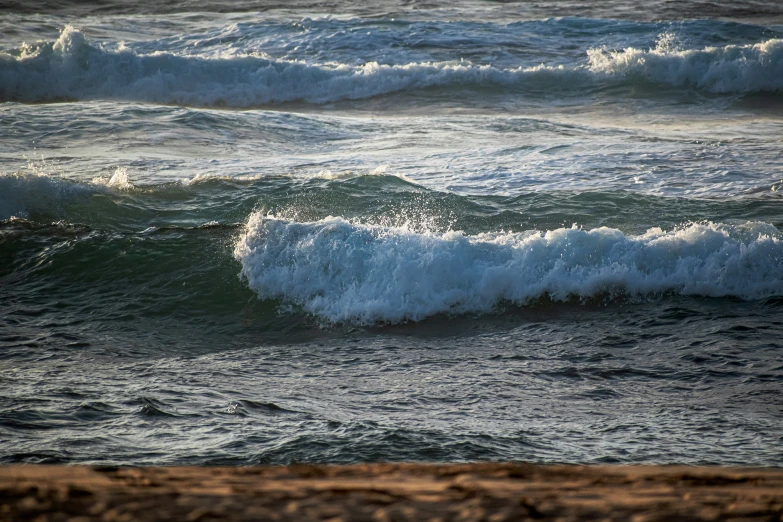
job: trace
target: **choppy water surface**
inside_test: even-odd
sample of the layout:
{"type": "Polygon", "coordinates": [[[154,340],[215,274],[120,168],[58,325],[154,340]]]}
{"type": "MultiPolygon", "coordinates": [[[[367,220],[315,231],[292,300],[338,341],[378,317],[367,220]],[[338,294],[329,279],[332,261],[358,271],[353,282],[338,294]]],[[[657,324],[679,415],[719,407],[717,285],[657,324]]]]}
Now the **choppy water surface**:
{"type": "Polygon", "coordinates": [[[246,464],[302,462],[518,460],[545,462],[630,462],[783,465],[783,169],[783,13],[777,3],[653,3],[643,14],[627,3],[426,3],[342,5],[163,2],[149,5],[6,4],[0,14],[0,441],[0,461],[145,464],[246,464]]]}

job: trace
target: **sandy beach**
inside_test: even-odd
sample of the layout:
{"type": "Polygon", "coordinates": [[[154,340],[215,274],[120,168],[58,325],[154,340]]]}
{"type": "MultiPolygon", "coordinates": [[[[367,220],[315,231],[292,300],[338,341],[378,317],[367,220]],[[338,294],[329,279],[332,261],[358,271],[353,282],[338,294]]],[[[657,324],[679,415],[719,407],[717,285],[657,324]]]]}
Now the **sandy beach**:
{"type": "Polygon", "coordinates": [[[369,464],[365,465],[216,468],[196,467],[101,468],[81,466],[7,466],[0,468],[0,521],[99,521],[174,520],[187,521],[226,520],[341,520],[350,521],[445,520],[621,520],[625,521],[682,520],[783,520],[783,469],[664,466],[594,466],[503,464],[369,464]]]}

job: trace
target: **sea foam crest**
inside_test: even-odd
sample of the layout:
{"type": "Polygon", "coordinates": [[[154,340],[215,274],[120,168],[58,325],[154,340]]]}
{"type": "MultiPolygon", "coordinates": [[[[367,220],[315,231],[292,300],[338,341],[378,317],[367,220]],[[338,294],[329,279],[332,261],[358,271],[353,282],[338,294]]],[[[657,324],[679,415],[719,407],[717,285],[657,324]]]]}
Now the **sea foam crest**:
{"type": "Polygon", "coordinates": [[[594,73],[631,78],[640,78],[648,81],[676,86],[690,85],[700,89],[716,93],[778,92],[783,90],[783,39],[773,39],[750,45],[729,45],[721,47],[707,47],[703,49],[681,50],[672,47],[671,39],[664,33],[654,49],[643,50],[631,47],[616,51],[601,49],[588,49],[589,67],[594,73]]]}
{"type": "Polygon", "coordinates": [[[134,188],[133,183],[128,179],[127,170],[125,167],[118,166],[112,174],[113,175],[107,177],[103,176],[96,177],[91,180],[93,184],[121,190],[129,190],[134,188]]]}
{"type": "Polygon", "coordinates": [[[783,40],[775,39],[752,45],[732,45],[679,52],[663,46],[648,50],[630,48],[614,51],[596,49],[588,51],[588,60],[585,64],[507,68],[458,62],[418,62],[396,65],[388,65],[371,62],[361,65],[333,63],[316,64],[229,54],[208,57],[179,55],[162,51],[141,55],[123,46],[114,51],[90,43],[81,32],[68,25],[56,41],[24,48],[18,57],[0,52],[0,101],[36,102],[69,99],[116,99],[196,106],[222,106],[245,107],[292,101],[326,103],[340,100],[366,98],[394,92],[441,86],[501,86],[550,92],[554,90],[582,90],[587,86],[640,80],[660,82],[678,86],[688,85],[715,92],[736,93],[783,90],[783,40]]]}
{"type": "Polygon", "coordinates": [[[640,295],[667,292],[705,296],[734,296],[746,299],[783,295],[783,238],[775,226],[759,223],[736,225],[706,223],[690,225],[668,232],[655,228],[640,236],[628,236],[610,227],[585,230],[575,227],[536,233],[509,233],[468,236],[460,232],[436,233],[415,233],[405,229],[354,224],[336,216],[309,223],[291,222],[256,213],[251,216],[233,254],[242,264],[241,274],[260,298],[282,300],[330,322],[393,323],[420,319],[440,313],[490,312],[503,300],[523,305],[546,294],[555,300],[606,295],[640,295]]]}
{"type": "Polygon", "coordinates": [[[503,70],[488,66],[477,66],[454,63],[416,63],[394,66],[372,62],[359,66],[340,64],[309,65],[301,62],[265,59],[254,56],[233,56],[213,57],[181,56],[164,52],[141,55],[126,48],[111,52],[90,44],[81,32],[67,25],[56,42],[27,49],[18,57],[0,53],[0,100],[28,101],[44,101],[62,99],[121,99],[200,106],[221,105],[243,107],[275,102],[302,101],[321,103],[344,99],[358,99],[401,90],[439,85],[474,84],[507,84],[516,82],[518,76],[526,74],[524,69],[503,70]]]}

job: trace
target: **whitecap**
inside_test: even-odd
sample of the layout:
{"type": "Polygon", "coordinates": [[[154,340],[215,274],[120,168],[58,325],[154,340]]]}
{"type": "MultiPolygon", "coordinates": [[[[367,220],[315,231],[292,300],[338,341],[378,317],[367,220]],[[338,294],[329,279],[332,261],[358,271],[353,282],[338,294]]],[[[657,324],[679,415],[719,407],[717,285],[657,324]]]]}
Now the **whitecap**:
{"type": "Polygon", "coordinates": [[[760,222],[737,225],[714,223],[694,223],[667,232],[656,227],[639,236],[628,236],[618,230],[604,227],[589,230],[573,227],[540,232],[467,235],[461,232],[424,233],[398,228],[352,223],[338,216],[304,224],[257,213],[250,216],[244,232],[235,245],[234,256],[242,265],[241,275],[261,299],[281,299],[329,322],[372,323],[395,323],[420,320],[438,313],[492,312],[502,301],[523,305],[544,296],[561,301],[573,298],[668,293],[716,297],[727,296],[749,299],[783,295],[783,237],[774,226],[760,222]]]}

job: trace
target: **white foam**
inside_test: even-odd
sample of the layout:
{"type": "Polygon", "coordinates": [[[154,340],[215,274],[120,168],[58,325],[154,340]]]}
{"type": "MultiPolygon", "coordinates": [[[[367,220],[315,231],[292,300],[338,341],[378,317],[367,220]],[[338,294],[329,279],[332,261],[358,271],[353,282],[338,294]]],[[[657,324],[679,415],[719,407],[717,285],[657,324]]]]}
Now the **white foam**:
{"type": "Polygon", "coordinates": [[[234,52],[208,56],[181,56],[166,52],[139,54],[123,46],[109,50],[89,42],[81,32],[68,25],[55,42],[25,47],[18,57],[0,52],[0,100],[35,102],[65,99],[116,99],[196,106],[222,106],[245,107],[291,101],[325,103],[348,99],[361,99],[394,92],[437,86],[507,86],[544,90],[583,89],[592,83],[632,81],[636,78],[679,86],[689,85],[715,92],[783,91],[783,40],[773,39],[751,45],[731,45],[684,51],[673,50],[671,42],[663,37],[655,49],[645,50],[630,48],[614,51],[595,49],[588,51],[588,62],[583,65],[504,68],[460,62],[421,62],[393,65],[370,62],[360,65],[334,63],[310,64],[297,61],[273,60],[256,56],[237,56],[234,52]]]}
{"type": "Polygon", "coordinates": [[[121,190],[129,190],[135,187],[134,185],[129,179],[127,175],[127,169],[124,167],[117,167],[111,176],[107,177],[96,177],[92,179],[92,184],[100,185],[121,190]]]}
{"type": "Polygon", "coordinates": [[[677,86],[689,85],[715,93],[742,93],[768,91],[774,92],[783,90],[783,39],[773,39],[750,45],[729,45],[721,47],[707,47],[702,49],[682,50],[675,49],[671,35],[663,34],[654,49],[643,50],[631,47],[616,51],[601,49],[588,50],[589,69],[595,73],[623,77],[639,77],[650,81],[677,86]]]}
{"type": "Polygon", "coordinates": [[[345,179],[355,177],[356,175],[353,171],[349,170],[342,171],[338,172],[334,172],[328,169],[323,169],[309,174],[304,177],[311,179],[321,179],[330,180],[345,179]]]}
{"type": "Polygon", "coordinates": [[[252,56],[237,56],[231,53],[214,57],[179,56],[164,52],[137,54],[125,47],[110,51],[90,44],[81,32],[67,25],[56,42],[26,50],[19,58],[0,53],[0,97],[5,100],[26,101],[44,101],[56,99],[121,99],[200,106],[224,105],[242,107],[298,100],[316,103],[325,103],[338,100],[365,98],[396,91],[440,85],[513,83],[526,74],[524,69],[501,70],[490,66],[476,66],[450,62],[436,63],[413,63],[402,65],[383,65],[371,62],[358,66],[335,63],[311,65],[296,61],[274,60],[252,56]]]}
{"type": "Polygon", "coordinates": [[[437,233],[416,233],[407,229],[356,224],[334,216],[309,224],[283,220],[258,213],[251,215],[233,253],[242,265],[241,274],[261,299],[281,299],[329,322],[394,323],[422,319],[437,313],[489,312],[505,300],[521,305],[546,295],[556,300],[606,295],[641,295],[665,292],[705,296],[736,296],[747,300],[783,294],[783,238],[774,226],[761,223],[737,225],[707,223],[690,225],[669,232],[654,228],[639,236],[628,236],[610,227],[588,230],[572,227],[537,233],[515,233],[468,236],[460,232],[437,233]]]}
{"type": "Polygon", "coordinates": [[[333,180],[350,179],[365,176],[383,176],[396,177],[405,181],[410,184],[419,185],[416,181],[408,177],[401,173],[390,170],[389,165],[381,165],[367,171],[363,171],[346,170],[335,172],[328,169],[322,169],[303,175],[308,179],[318,179],[333,180]]]}

